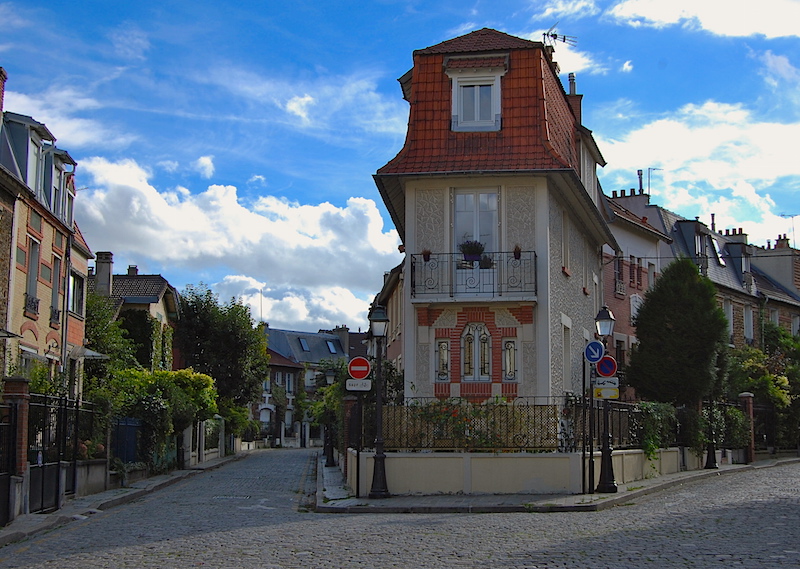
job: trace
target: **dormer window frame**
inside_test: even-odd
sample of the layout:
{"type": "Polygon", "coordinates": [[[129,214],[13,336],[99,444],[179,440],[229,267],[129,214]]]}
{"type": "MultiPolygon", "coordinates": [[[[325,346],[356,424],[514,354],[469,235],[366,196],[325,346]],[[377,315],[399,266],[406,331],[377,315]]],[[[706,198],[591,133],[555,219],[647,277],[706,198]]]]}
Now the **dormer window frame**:
{"type": "Polygon", "coordinates": [[[451,98],[452,110],[451,130],[455,132],[492,132],[501,130],[501,110],[502,106],[501,89],[501,78],[505,75],[507,68],[507,63],[500,65],[495,64],[498,56],[494,55],[490,58],[472,58],[468,61],[475,62],[474,66],[460,66],[456,64],[460,61],[457,57],[451,59],[444,65],[453,64],[444,71],[450,79],[452,88],[451,98]],[[487,94],[489,98],[488,105],[488,116],[480,116],[482,100],[487,94]],[[482,61],[493,62],[490,66],[481,66],[482,61]]]}

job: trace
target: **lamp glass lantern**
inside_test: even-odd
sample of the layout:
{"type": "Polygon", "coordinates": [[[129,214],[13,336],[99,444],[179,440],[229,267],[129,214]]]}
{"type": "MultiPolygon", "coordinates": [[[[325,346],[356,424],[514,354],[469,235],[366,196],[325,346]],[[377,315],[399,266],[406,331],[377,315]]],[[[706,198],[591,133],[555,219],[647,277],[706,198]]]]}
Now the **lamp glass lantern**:
{"type": "Polygon", "coordinates": [[[386,336],[389,322],[389,319],[385,307],[381,305],[373,305],[369,313],[370,329],[373,337],[382,338],[386,336]]]}
{"type": "Polygon", "coordinates": [[[615,317],[605,304],[598,313],[595,319],[596,328],[598,335],[604,338],[609,337],[613,334],[615,323],[615,317]]]}

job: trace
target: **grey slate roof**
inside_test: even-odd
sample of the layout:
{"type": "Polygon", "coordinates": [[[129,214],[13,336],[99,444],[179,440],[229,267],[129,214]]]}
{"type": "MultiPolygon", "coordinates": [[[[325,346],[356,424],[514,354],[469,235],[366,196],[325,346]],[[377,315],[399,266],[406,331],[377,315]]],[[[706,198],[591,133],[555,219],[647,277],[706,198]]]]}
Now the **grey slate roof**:
{"type": "Polygon", "coordinates": [[[339,359],[347,357],[338,337],[334,334],[293,331],[267,328],[267,342],[270,349],[295,362],[316,364],[325,359],[339,359]],[[304,350],[304,342],[308,349],[304,350]]]}

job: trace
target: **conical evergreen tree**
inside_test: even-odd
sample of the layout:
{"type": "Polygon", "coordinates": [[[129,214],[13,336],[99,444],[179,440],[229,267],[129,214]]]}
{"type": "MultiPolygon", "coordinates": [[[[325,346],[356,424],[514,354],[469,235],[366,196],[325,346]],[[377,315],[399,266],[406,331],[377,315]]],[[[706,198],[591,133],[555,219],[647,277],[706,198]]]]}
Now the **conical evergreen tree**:
{"type": "Polygon", "coordinates": [[[727,326],[727,320],[716,299],[716,291],[712,281],[700,274],[696,265],[689,259],[681,258],[668,265],[653,287],[647,292],[635,320],[638,344],[632,352],[627,372],[629,382],[643,398],[682,405],[696,406],[713,389],[717,376],[717,358],[719,350],[725,349],[727,326]]]}

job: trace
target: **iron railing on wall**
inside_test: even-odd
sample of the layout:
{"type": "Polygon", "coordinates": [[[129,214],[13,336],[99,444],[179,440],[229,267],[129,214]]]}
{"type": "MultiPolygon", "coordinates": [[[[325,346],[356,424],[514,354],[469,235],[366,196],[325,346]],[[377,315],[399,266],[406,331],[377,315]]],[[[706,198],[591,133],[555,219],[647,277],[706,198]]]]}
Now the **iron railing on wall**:
{"type": "Polygon", "coordinates": [[[523,251],[517,256],[511,252],[485,252],[479,260],[467,261],[462,253],[433,253],[429,255],[415,254],[411,256],[411,295],[415,298],[421,297],[444,296],[454,297],[477,295],[483,297],[508,296],[517,297],[536,297],[537,291],[536,252],[532,251],[523,251]]]}
{"type": "MultiPolygon", "coordinates": [[[[465,399],[452,398],[448,399],[422,398],[409,399],[401,405],[387,405],[384,409],[384,442],[386,450],[401,451],[439,450],[444,451],[527,452],[573,452],[601,446],[603,409],[600,401],[595,401],[593,412],[588,400],[572,397],[533,397],[508,400],[497,399],[482,403],[473,403],[465,399]]],[[[636,448],[640,445],[641,413],[633,403],[612,402],[609,409],[610,429],[614,448],[636,448]]],[[[374,433],[367,429],[363,443],[368,448],[374,439],[374,433]]]]}

